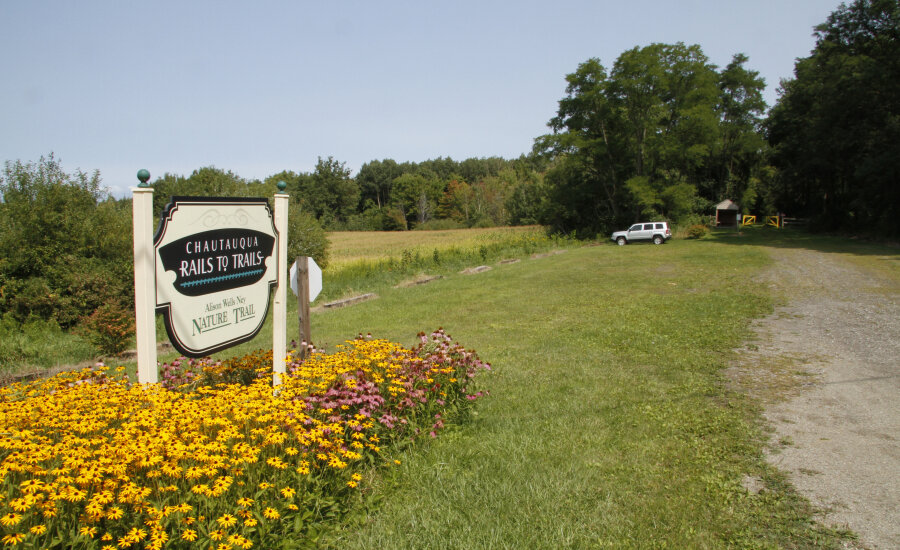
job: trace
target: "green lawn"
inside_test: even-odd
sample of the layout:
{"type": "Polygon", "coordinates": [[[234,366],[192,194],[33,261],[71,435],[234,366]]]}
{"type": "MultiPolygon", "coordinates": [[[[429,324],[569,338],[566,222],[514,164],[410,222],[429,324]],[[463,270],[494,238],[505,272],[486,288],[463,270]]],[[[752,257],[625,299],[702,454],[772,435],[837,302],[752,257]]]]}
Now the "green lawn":
{"type": "Polygon", "coordinates": [[[812,523],[810,509],[763,460],[760,447],[765,436],[754,402],[725,390],[721,374],[735,348],[748,334],[748,321],[771,312],[774,297],[753,281],[753,274],[768,264],[767,254],[757,246],[772,238],[762,235],[734,244],[728,234],[701,241],[676,241],[664,246],[641,245],[585,247],[552,257],[499,266],[478,275],[456,275],[423,286],[386,292],[378,300],[312,317],[316,341],[332,345],[361,331],[409,344],[416,332],[441,327],[494,365],[486,383],[492,396],[479,403],[474,421],[406,452],[399,467],[374,481],[380,504],[363,511],[359,522],[347,527],[333,546],[343,548],[719,548],[837,547],[842,535],[812,523]],[[753,495],[741,484],[746,474],[764,480],[765,489],[753,495]]]}
{"type": "MultiPolygon", "coordinates": [[[[478,402],[472,420],[394,452],[401,465],[371,473],[357,513],[323,539],[325,547],[356,549],[383,548],[839,548],[849,535],[815,524],[810,507],[761,456],[767,433],[756,402],[725,388],[723,371],[749,333],[750,320],[769,314],[774,304],[786,298],[755,282],[754,275],[770,264],[764,246],[813,248],[839,254],[900,279],[896,251],[886,247],[789,231],[751,229],[717,232],[700,241],[675,240],[666,245],[592,246],[570,248],[566,253],[535,259],[520,251],[521,262],[500,265],[497,257],[486,260],[494,269],[475,275],[459,275],[457,266],[430,266],[428,270],[443,269],[444,278],[421,286],[394,288],[398,275],[375,281],[378,299],[350,307],[312,315],[314,342],[329,349],[360,332],[410,345],[418,332],[442,328],[494,366],[481,382],[492,394],[478,402]],[[741,482],[747,477],[762,480],[763,490],[750,493],[741,482]]],[[[220,355],[232,356],[272,344],[269,322],[257,339],[220,355]]],[[[290,298],[289,339],[296,333],[295,306],[290,298]]]]}

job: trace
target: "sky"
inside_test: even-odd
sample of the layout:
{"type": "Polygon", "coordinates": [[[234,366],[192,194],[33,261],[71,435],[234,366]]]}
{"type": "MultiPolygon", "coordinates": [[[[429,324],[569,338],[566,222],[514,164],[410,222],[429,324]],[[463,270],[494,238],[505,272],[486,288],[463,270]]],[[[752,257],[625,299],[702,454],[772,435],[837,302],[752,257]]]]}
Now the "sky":
{"type": "Polygon", "coordinates": [[[433,158],[514,157],[530,152],[535,138],[548,132],[547,125],[565,94],[565,76],[594,56],[609,69],[623,51],[657,42],[699,44],[712,63],[723,68],[737,52],[750,56],[746,67],[766,79],[766,103],[774,105],[780,80],[792,77],[795,59],[808,56],[814,45],[813,29],[841,4],[838,0],[661,0],[450,1],[264,1],[0,0],[0,161],[34,162],[53,153],[66,172],[99,170],[103,183],[115,197],[130,196],[139,168],[149,169],[153,179],[167,173],[187,175],[199,168],[212,165],[248,179],[263,179],[284,170],[312,172],[319,158],[334,157],[355,174],[365,162],[384,159],[418,162],[433,158]]]}

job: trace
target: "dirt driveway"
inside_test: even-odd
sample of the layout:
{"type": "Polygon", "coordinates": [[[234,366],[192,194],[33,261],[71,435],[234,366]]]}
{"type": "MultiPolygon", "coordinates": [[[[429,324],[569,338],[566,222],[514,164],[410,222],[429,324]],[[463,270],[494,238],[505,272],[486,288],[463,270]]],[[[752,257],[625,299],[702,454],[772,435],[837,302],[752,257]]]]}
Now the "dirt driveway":
{"type": "MultiPolygon", "coordinates": [[[[774,430],[768,455],[771,464],[788,473],[797,489],[822,511],[820,520],[829,525],[848,527],[858,534],[860,547],[872,549],[900,549],[900,290],[896,281],[851,261],[845,256],[802,249],[770,248],[775,264],[764,276],[766,284],[790,297],[787,305],[777,308],[773,315],[754,324],[758,338],[742,350],[736,374],[744,388],[764,401],[766,416],[774,430]]],[[[876,261],[897,262],[897,255],[872,259],[876,261]]]]}

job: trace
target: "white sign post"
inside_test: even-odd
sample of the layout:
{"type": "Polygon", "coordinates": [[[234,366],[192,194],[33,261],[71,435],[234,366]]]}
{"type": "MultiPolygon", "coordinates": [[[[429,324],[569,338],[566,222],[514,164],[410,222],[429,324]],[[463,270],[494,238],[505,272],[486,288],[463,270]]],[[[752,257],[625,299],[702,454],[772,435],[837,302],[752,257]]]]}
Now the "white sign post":
{"type": "Polygon", "coordinates": [[[143,169],[138,172],[138,177],[141,182],[138,188],[133,188],[133,231],[135,280],[135,306],[138,382],[143,383],[156,383],[158,379],[156,333],[154,309],[155,299],[155,287],[153,265],[153,249],[152,230],[153,218],[152,214],[153,190],[147,183],[150,177],[149,172],[143,169]]]}
{"type": "Polygon", "coordinates": [[[277,258],[277,284],[274,301],[273,334],[273,387],[282,384],[282,378],[286,371],[287,342],[286,343],[287,277],[288,212],[289,195],[283,193],[287,184],[280,181],[278,185],[279,193],[275,195],[275,224],[278,235],[277,258]]]}

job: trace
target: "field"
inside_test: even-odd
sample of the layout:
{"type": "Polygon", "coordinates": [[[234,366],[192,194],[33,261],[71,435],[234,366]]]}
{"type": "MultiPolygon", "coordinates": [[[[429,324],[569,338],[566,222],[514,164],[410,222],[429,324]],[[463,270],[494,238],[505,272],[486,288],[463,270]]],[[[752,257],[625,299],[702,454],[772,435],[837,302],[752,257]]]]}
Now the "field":
{"type": "MultiPolygon", "coordinates": [[[[363,244],[349,242],[343,233],[335,247],[335,269],[325,280],[361,264],[391,266],[390,278],[355,279],[357,290],[377,290],[379,298],[347,308],[317,312],[311,317],[315,342],[330,349],[360,333],[412,346],[418,332],[441,328],[493,366],[480,383],[490,394],[478,402],[469,422],[449,427],[435,439],[393,449],[398,467],[370,470],[350,514],[328,525],[320,545],[335,548],[841,548],[853,535],[827,528],[813,521],[813,509],[762,457],[768,434],[756,401],[725,386],[722,372],[749,334],[749,321],[767,315],[784,297],[754,278],[771,261],[760,245],[824,249],[896,275],[896,253],[886,248],[787,231],[747,230],[743,236],[720,232],[700,241],[674,240],[666,245],[584,246],[542,238],[529,244],[518,236],[506,240],[507,246],[486,246],[477,233],[466,247],[413,232],[402,235],[412,240],[380,244],[380,233],[363,244]],[[491,265],[493,270],[473,275],[459,274],[460,263],[430,262],[454,246],[463,251],[454,262],[491,265]],[[445,277],[425,285],[398,287],[396,282],[425,271],[445,277]],[[746,478],[760,479],[761,489],[750,491],[743,484],[746,478]],[[389,257],[366,255],[366,248],[391,251],[389,257]],[[531,252],[555,248],[566,253],[532,256],[531,252]],[[517,263],[498,263],[505,258],[522,259],[517,263]]],[[[270,346],[271,329],[241,349],[270,346]]]]}
{"type": "Polygon", "coordinates": [[[506,240],[512,237],[517,238],[533,236],[540,236],[544,233],[540,227],[483,228],[449,230],[402,232],[334,232],[328,233],[332,263],[336,267],[363,260],[368,261],[375,261],[393,257],[401,258],[404,252],[418,253],[423,256],[432,254],[434,249],[443,250],[453,247],[458,248],[476,248],[484,244],[506,240]]]}

